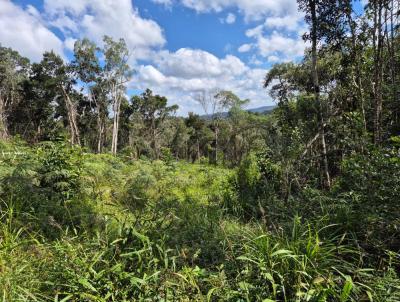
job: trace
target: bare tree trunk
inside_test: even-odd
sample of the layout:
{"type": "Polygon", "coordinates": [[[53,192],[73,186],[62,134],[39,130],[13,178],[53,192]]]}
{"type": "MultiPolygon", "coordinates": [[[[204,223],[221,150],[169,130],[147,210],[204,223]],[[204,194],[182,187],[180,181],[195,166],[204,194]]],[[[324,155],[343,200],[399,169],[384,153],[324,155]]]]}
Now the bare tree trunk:
{"type": "Polygon", "coordinates": [[[113,99],[114,105],[113,103],[114,113],[113,123],[112,140],[112,147],[111,151],[113,155],[117,155],[118,143],[119,122],[120,117],[121,97],[119,90],[118,84],[114,84],[112,89],[113,93],[113,99]]]}
{"type": "Polygon", "coordinates": [[[5,107],[5,101],[0,91],[0,139],[7,139],[9,135],[8,133],[6,116],[5,107]]]}
{"type": "Polygon", "coordinates": [[[98,127],[98,138],[97,153],[102,153],[104,137],[104,127],[102,119],[99,110],[97,119],[98,127]]]}
{"type": "Polygon", "coordinates": [[[102,112],[101,104],[100,103],[93,91],[91,90],[89,95],[91,100],[95,103],[95,107],[97,112],[97,131],[98,129],[97,138],[97,152],[98,154],[102,153],[103,150],[104,140],[105,124],[102,112]]]}
{"type": "Polygon", "coordinates": [[[327,155],[327,149],[325,136],[324,121],[322,104],[320,98],[320,91],[318,71],[317,63],[318,65],[317,56],[317,27],[316,4],[316,0],[310,0],[310,4],[312,23],[312,31],[311,35],[312,41],[312,69],[314,92],[315,100],[318,106],[319,132],[321,141],[322,153],[322,172],[324,176],[324,184],[328,189],[331,187],[331,183],[327,155]]]}
{"type": "Polygon", "coordinates": [[[64,97],[66,107],[67,111],[69,124],[71,139],[71,143],[74,145],[80,145],[80,138],[79,129],[77,123],[77,114],[76,109],[69,96],[64,87],[61,84],[61,87],[64,97]]]}
{"type": "Polygon", "coordinates": [[[120,102],[121,101],[117,100],[114,106],[115,107],[114,114],[113,123],[112,142],[112,154],[115,155],[117,154],[118,144],[118,136],[119,128],[120,108],[120,102]]]}

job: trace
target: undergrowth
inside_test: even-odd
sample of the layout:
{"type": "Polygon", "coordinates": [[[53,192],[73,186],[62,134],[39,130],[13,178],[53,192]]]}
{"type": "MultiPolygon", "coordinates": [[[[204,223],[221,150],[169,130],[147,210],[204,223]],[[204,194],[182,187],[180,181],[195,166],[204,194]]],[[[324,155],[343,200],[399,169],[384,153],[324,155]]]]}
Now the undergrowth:
{"type": "MultiPolygon", "coordinates": [[[[363,194],[363,172],[357,176],[345,174],[361,164],[357,158],[346,161],[342,180],[330,194],[307,188],[285,199],[276,190],[279,183],[279,167],[275,165],[264,170],[251,156],[236,170],[199,164],[142,160],[131,162],[108,155],[93,155],[60,143],[44,144],[34,149],[18,143],[1,143],[5,151],[0,157],[0,301],[276,301],[400,301],[399,259],[396,230],[398,216],[392,212],[394,219],[386,224],[383,212],[376,211],[373,217],[365,215],[377,198],[370,194],[363,194]],[[381,238],[386,231],[390,238],[381,238]]],[[[385,213],[395,209],[398,186],[395,179],[387,177],[379,192],[385,213]]],[[[374,156],[375,162],[371,160],[368,169],[386,169],[398,173],[394,166],[383,162],[387,157],[374,156]]],[[[377,179],[370,179],[368,186],[373,186],[377,179]]]]}

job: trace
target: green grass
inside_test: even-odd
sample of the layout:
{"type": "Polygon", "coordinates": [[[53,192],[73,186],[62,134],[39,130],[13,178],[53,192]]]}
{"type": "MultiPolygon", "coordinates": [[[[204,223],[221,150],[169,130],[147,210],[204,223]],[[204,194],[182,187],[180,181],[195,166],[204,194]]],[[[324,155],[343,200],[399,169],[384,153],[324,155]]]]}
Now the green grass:
{"type": "MultiPolygon", "coordinates": [[[[363,248],[357,234],[346,230],[346,224],[330,222],[336,209],[328,202],[332,199],[315,193],[304,199],[303,213],[313,207],[313,214],[292,217],[268,216],[268,211],[277,209],[276,205],[263,204],[266,212],[261,219],[245,219],[226,208],[228,198],[240,196],[232,180],[242,176],[237,171],[220,167],[181,162],[143,161],[128,162],[108,155],[85,154],[78,150],[71,150],[62,144],[38,149],[29,149],[16,143],[7,145],[10,150],[24,148],[25,154],[17,157],[3,156],[0,160],[0,295],[0,301],[263,301],[399,301],[400,283],[397,275],[399,258],[398,253],[383,251],[379,262],[363,248]]],[[[286,204],[286,208],[301,209],[297,200],[293,205],[286,204]]]]}

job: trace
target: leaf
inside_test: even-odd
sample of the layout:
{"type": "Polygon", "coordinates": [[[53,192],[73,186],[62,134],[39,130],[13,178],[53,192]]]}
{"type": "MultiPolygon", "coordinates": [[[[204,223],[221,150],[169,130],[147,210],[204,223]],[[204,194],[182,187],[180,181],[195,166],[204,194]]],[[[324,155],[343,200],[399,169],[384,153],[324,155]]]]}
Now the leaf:
{"type": "Polygon", "coordinates": [[[319,284],[325,282],[325,279],[323,277],[319,276],[320,277],[316,277],[313,281],[312,283],[315,284],[319,284]]]}
{"type": "Polygon", "coordinates": [[[281,249],[271,254],[271,258],[272,257],[280,255],[291,255],[293,254],[292,251],[283,249],[281,249]]]}
{"type": "Polygon", "coordinates": [[[245,261],[251,262],[258,265],[259,263],[256,261],[245,256],[240,256],[235,259],[245,261]]]}
{"type": "Polygon", "coordinates": [[[131,284],[133,284],[137,286],[144,285],[146,284],[146,281],[142,279],[136,277],[132,277],[131,280],[131,284]]]}
{"type": "Polygon", "coordinates": [[[346,302],[348,299],[352,290],[354,285],[353,284],[352,280],[350,276],[346,276],[346,281],[341,294],[340,297],[340,301],[342,302],[346,302]]]}
{"type": "Polygon", "coordinates": [[[216,292],[217,288],[213,288],[209,290],[207,294],[207,302],[210,302],[212,298],[212,296],[215,290],[216,292]]]}
{"type": "Polygon", "coordinates": [[[366,292],[368,297],[370,301],[371,302],[375,301],[373,299],[373,297],[370,291],[368,291],[366,292]]]}
{"type": "Polygon", "coordinates": [[[77,281],[87,289],[89,289],[95,292],[97,292],[97,291],[90,283],[87,279],[82,278],[77,281]]]}

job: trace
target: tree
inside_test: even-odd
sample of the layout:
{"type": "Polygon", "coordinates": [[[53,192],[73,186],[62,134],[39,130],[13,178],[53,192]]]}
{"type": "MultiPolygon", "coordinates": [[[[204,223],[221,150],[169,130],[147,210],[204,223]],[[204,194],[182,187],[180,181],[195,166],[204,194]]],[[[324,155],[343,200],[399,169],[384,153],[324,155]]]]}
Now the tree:
{"type": "Polygon", "coordinates": [[[384,62],[383,63],[384,39],[385,39],[383,26],[385,22],[383,13],[385,8],[388,4],[388,0],[373,0],[369,2],[369,8],[371,12],[373,21],[372,35],[373,55],[374,62],[373,69],[373,86],[374,108],[374,116],[373,120],[374,130],[374,143],[378,146],[382,140],[382,122],[383,100],[382,90],[383,88],[383,84],[384,62]]]}
{"type": "Polygon", "coordinates": [[[142,121],[144,128],[144,135],[148,137],[151,143],[151,147],[154,153],[155,158],[159,158],[160,153],[159,138],[161,127],[167,117],[178,109],[178,105],[167,106],[168,103],[167,98],[157,95],[153,95],[153,93],[149,88],[141,95],[132,97],[132,105],[133,111],[135,116],[142,121]]]}
{"type": "Polygon", "coordinates": [[[21,99],[13,108],[9,121],[14,133],[18,133],[25,139],[34,143],[46,140],[51,140],[56,138],[63,134],[65,128],[60,124],[57,118],[57,111],[60,107],[58,101],[60,94],[60,88],[55,85],[53,68],[44,57],[41,62],[32,64],[30,73],[28,78],[21,83],[21,99]]]}
{"type": "Polygon", "coordinates": [[[78,118],[76,104],[71,98],[71,94],[75,92],[73,86],[76,82],[72,77],[71,69],[69,66],[65,65],[61,57],[52,52],[45,52],[42,60],[40,63],[43,72],[47,79],[43,79],[46,83],[46,87],[49,91],[53,91],[54,96],[53,100],[63,99],[63,104],[66,110],[68,127],[70,132],[71,142],[74,145],[80,145],[80,132],[78,126],[78,118]]]}
{"type": "Polygon", "coordinates": [[[29,61],[27,58],[21,57],[18,53],[9,48],[2,47],[0,46],[0,139],[6,139],[9,135],[8,119],[13,106],[15,106],[20,97],[19,92],[19,87],[28,74],[29,65],[29,61]]]}
{"type": "Polygon", "coordinates": [[[102,73],[102,69],[97,54],[100,50],[94,43],[87,39],[75,41],[74,50],[74,59],[72,62],[73,69],[78,78],[85,87],[85,91],[88,96],[89,101],[87,105],[88,110],[83,110],[85,115],[81,117],[86,119],[93,107],[94,109],[97,122],[97,152],[101,153],[104,145],[106,132],[106,121],[108,113],[108,103],[102,73]]]}
{"type": "Polygon", "coordinates": [[[204,90],[195,96],[196,101],[200,104],[208,118],[211,118],[212,123],[212,129],[214,133],[214,148],[213,155],[210,161],[216,165],[218,162],[218,149],[219,125],[221,120],[223,116],[224,102],[217,96],[220,92],[219,90],[207,91],[204,90]]]}
{"type": "Polygon", "coordinates": [[[202,118],[198,115],[191,112],[185,120],[186,127],[189,129],[189,147],[188,154],[192,162],[199,161],[201,157],[205,154],[205,150],[207,150],[207,145],[212,139],[213,134],[206,125],[206,120],[202,118]]]}
{"type": "Polygon", "coordinates": [[[126,89],[126,85],[132,77],[133,72],[128,63],[129,55],[129,51],[124,39],[120,39],[118,42],[114,41],[111,37],[105,36],[103,40],[105,45],[103,50],[105,58],[104,75],[104,79],[105,83],[108,88],[108,92],[112,101],[112,106],[114,115],[113,118],[112,144],[111,149],[112,154],[116,155],[118,147],[118,140],[119,124],[121,108],[121,103],[126,89]]]}
{"type": "Polygon", "coordinates": [[[299,5],[302,10],[306,13],[306,20],[310,26],[310,33],[309,38],[311,42],[312,69],[311,71],[313,82],[313,89],[315,101],[318,107],[319,131],[319,135],[321,143],[322,152],[322,156],[324,181],[327,188],[330,188],[331,183],[327,153],[327,149],[325,133],[324,120],[323,110],[322,105],[320,98],[320,91],[318,71],[318,67],[317,44],[318,44],[321,32],[319,27],[320,25],[317,13],[317,11],[321,4],[319,0],[298,0],[299,5]]]}

